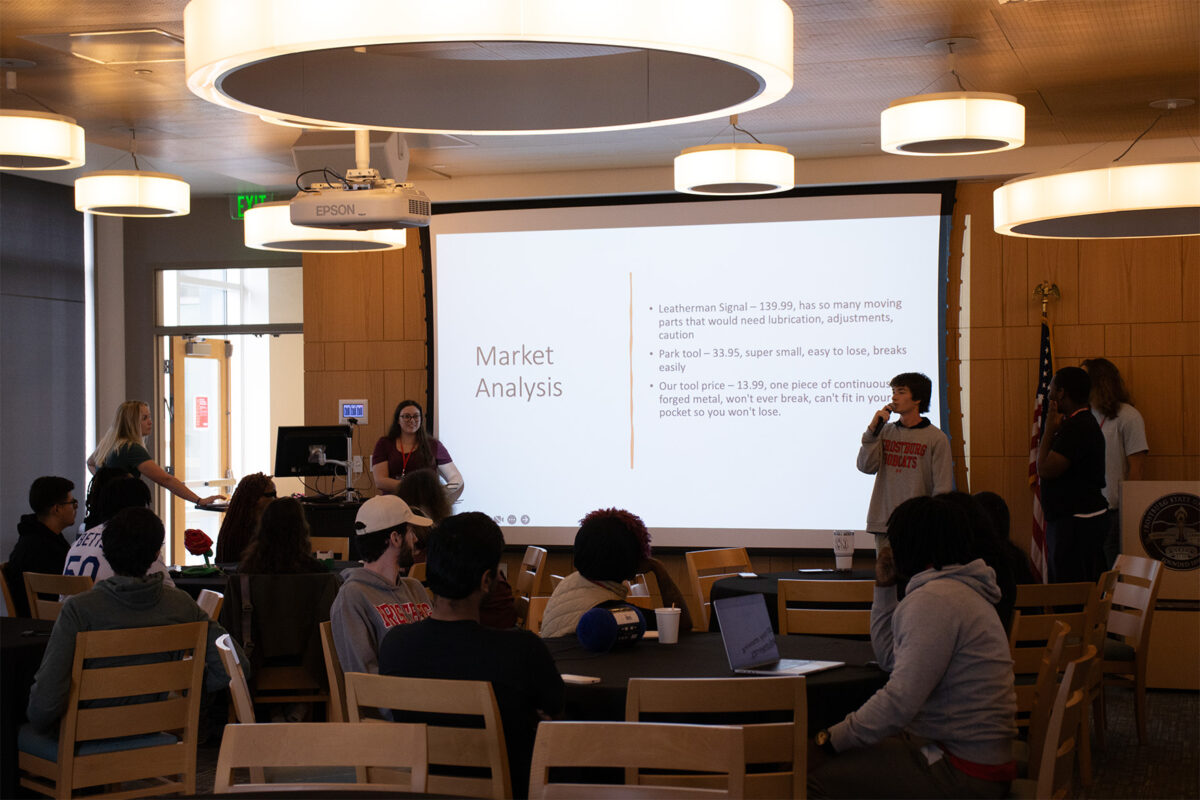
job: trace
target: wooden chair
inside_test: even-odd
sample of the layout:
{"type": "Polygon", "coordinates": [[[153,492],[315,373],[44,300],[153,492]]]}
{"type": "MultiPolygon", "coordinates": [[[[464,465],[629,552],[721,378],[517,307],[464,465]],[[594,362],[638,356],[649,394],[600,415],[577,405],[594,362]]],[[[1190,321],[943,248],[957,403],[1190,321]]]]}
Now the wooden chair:
{"type": "MultiPolygon", "coordinates": [[[[1085,704],[1080,716],[1079,748],[1080,784],[1086,788],[1092,785],[1092,773],[1090,723],[1094,721],[1096,738],[1100,746],[1104,747],[1104,714],[1102,702],[1103,670],[1102,658],[1097,657],[1089,666],[1089,671],[1085,678],[1085,704]]],[[[1115,569],[1102,574],[1092,589],[1085,610],[1085,622],[1081,640],[1084,647],[1092,646],[1098,654],[1102,652],[1106,638],[1107,625],[1118,575],[1115,569]]]]}
{"type": "Polygon", "coordinates": [[[641,607],[652,609],[663,607],[663,601],[660,587],[656,575],[652,572],[647,573],[638,573],[631,585],[628,599],[632,601],[636,598],[644,598],[647,604],[641,607]]]}
{"type": "MultiPolygon", "coordinates": [[[[628,683],[625,718],[627,722],[640,722],[647,718],[657,722],[692,723],[719,713],[723,724],[740,724],[744,730],[745,794],[747,798],[791,798],[802,800],[806,797],[807,718],[806,684],[803,676],[750,678],[676,679],[631,678],[628,683]],[[769,714],[772,722],[753,722],[769,714]]],[[[688,786],[719,788],[724,781],[713,776],[642,774],[630,769],[625,777],[628,784],[688,786]]]]}
{"type": "Polygon", "coordinates": [[[316,558],[320,552],[332,552],[334,561],[344,561],[348,559],[349,549],[349,537],[328,537],[312,536],[310,539],[312,554],[316,558]]]}
{"type": "Polygon", "coordinates": [[[224,596],[222,593],[207,589],[202,589],[197,599],[197,603],[201,609],[205,611],[209,618],[215,621],[219,620],[220,613],[224,600],[224,596]]]}
{"type": "Polygon", "coordinates": [[[423,584],[426,583],[426,562],[413,563],[408,572],[408,576],[417,580],[423,584]]]}
{"type": "Polygon", "coordinates": [[[31,617],[35,619],[56,620],[63,606],[60,596],[68,596],[91,590],[94,580],[89,576],[76,576],[25,572],[24,581],[31,617]],[[53,599],[43,599],[40,595],[51,595],[53,599]]]}
{"type": "Polygon", "coordinates": [[[230,677],[229,688],[233,702],[233,706],[237,721],[242,724],[252,724],[256,722],[256,717],[245,673],[230,634],[224,634],[215,641],[222,663],[230,677]]]}
{"type": "Polygon", "coordinates": [[[331,699],[330,706],[331,711],[329,721],[334,722],[347,722],[345,680],[344,675],[333,639],[331,620],[320,623],[319,627],[326,671],[331,699]]]}
{"type": "Polygon", "coordinates": [[[1160,586],[1162,563],[1148,558],[1122,554],[1116,558],[1115,567],[1119,575],[1108,620],[1108,637],[1101,652],[1104,685],[1121,685],[1133,688],[1138,739],[1140,744],[1147,743],[1146,710],[1146,666],[1149,654],[1151,624],[1160,586]]]}
{"type": "Polygon", "coordinates": [[[3,600],[5,608],[4,612],[4,616],[9,617],[16,617],[17,613],[8,580],[8,562],[0,563],[0,591],[2,591],[3,600]]]}
{"type": "Polygon", "coordinates": [[[1087,676],[1097,656],[1095,649],[1088,645],[1081,656],[1068,663],[1061,683],[1058,688],[1044,735],[1039,737],[1042,743],[1038,751],[1030,753],[1029,778],[1014,780],[1010,790],[1012,798],[1062,798],[1070,796],[1077,750],[1080,745],[1078,734],[1086,701],[1086,686],[1087,676]]]}
{"type": "Polygon", "coordinates": [[[685,556],[692,591],[698,604],[698,614],[693,614],[693,626],[701,630],[708,630],[711,611],[710,593],[712,584],[721,579],[752,570],[747,552],[744,547],[689,551],[685,556]]]}
{"type": "Polygon", "coordinates": [[[20,785],[51,797],[71,797],[84,787],[96,787],[95,797],[127,798],[173,794],[193,795],[196,791],[197,733],[208,623],[199,622],[158,627],[82,632],[76,636],[69,700],[56,738],[39,734],[28,723],[19,734],[20,785]],[[138,696],[146,702],[96,707],[95,701],[125,699],[138,696]],[[113,665],[113,659],[138,663],[126,666],[113,665]]]}
{"type": "Polygon", "coordinates": [[[544,547],[528,546],[523,557],[513,588],[515,597],[521,597],[525,599],[550,593],[542,589],[542,584],[545,571],[547,551],[544,547]]]}
{"type": "Polygon", "coordinates": [[[346,674],[347,711],[351,722],[359,722],[362,709],[381,708],[405,712],[404,716],[425,715],[458,715],[474,717],[482,721],[483,728],[452,727],[444,721],[428,720],[428,759],[432,769],[426,788],[430,793],[501,799],[512,796],[506,747],[500,716],[491,684],[487,682],[406,678],[350,672],[346,674]],[[438,774],[438,766],[483,768],[491,771],[489,777],[472,777],[438,774]]]}
{"type": "Polygon", "coordinates": [[[529,600],[526,607],[525,622],[525,628],[530,631],[540,634],[542,620],[549,597],[534,597],[529,600]]]}
{"type": "Polygon", "coordinates": [[[325,723],[267,723],[252,725],[229,725],[225,728],[218,758],[214,783],[214,794],[301,790],[331,792],[345,791],[353,784],[353,792],[372,791],[395,793],[395,784],[368,783],[367,777],[368,768],[403,769],[409,771],[412,792],[424,792],[426,788],[427,758],[426,726],[422,724],[325,723]],[[352,784],[344,782],[310,782],[266,783],[252,776],[269,768],[287,768],[292,775],[298,768],[329,769],[338,767],[353,767],[358,779],[352,784]],[[250,768],[252,777],[250,783],[234,783],[234,769],[250,768]]]}
{"type": "Polygon", "coordinates": [[[1087,629],[1086,608],[1096,584],[1081,582],[1060,584],[1018,584],[1015,608],[1009,638],[1011,656],[1013,660],[1017,707],[1017,726],[1022,730],[1028,727],[1035,689],[1044,651],[1057,622],[1062,622],[1069,627],[1063,646],[1063,658],[1070,660],[1079,656],[1082,651],[1083,633],[1087,629]]]}
{"type": "Polygon", "coordinates": [[[870,635],[870,607],[874,597],[875,582],[871,580],[778,580],[778,617],[780,634],[845,635],[870,635]]]}
{"type": "Polygon", "coordinates": [[[1058,689],[1058,679],[1063,667],[1063,648],[1069,629],[1066,623],[1057,621],[1051,631],[1050,637],[1043,651],[1036,682],[1033,687],[1028,722],[1028,737],[1026,741],[1014,740],[1013,747],[1015,761],[1024,766],[1023,773],[1029,776],[1028,765],[1034,752],[1040,755],[1058,689]]]}
{"type": "Polygon", "coordinates": [[[684,798],[688,797],[739,798],[744,796],[744,745],[742,728],[738,726],[692,725],[632,722],[541,722],[538,728],[532,760],[529,797],[533,800],[556,798],[684,798]],[[550,770],[559,767],[623,767],[628,770],[655,769],[709,773],[723,779],[725,790],[687,786],[623,786],[550,782],[550,770]]]}

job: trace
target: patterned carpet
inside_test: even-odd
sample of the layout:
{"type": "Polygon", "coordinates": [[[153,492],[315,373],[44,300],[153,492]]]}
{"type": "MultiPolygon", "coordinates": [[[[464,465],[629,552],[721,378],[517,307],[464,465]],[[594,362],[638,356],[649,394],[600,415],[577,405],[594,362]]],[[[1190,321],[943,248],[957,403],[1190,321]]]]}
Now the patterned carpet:
{"type": "MultiPolygon", "coordinates": [[[[1093,747],[1095,780],[1089,789],[1077,789],[1076,796],[1085,800],[1119,799],[1126,800],[1160,800],[1168,798],[1200,798],[1200,694],[1193,692],[1158,690],[1148,692],[1149,743],[1138,745],[1134,719],[1133,693],[1127,690],[1109,689],[1107,693],[1108,719],[1105,748],[1093,747]]],[[[198,752],[198,794],[211,794],[219,743],[215,737],[198,752]]]]}

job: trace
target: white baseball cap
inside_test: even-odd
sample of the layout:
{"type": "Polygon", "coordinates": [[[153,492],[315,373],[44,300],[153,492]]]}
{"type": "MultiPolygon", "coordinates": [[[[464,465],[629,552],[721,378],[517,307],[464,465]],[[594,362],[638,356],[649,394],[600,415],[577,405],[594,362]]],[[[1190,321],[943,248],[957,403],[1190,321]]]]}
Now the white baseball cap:
{"type": "Polygon", "coordinates": [[[394,495],[385,494],[376,496],[363,503],[356,515],[355,523],[356,535],[363,535],[397,528],[408,523],[424,527],[433,526],[433,521],[412,511],[405,501],[394,495]]]}

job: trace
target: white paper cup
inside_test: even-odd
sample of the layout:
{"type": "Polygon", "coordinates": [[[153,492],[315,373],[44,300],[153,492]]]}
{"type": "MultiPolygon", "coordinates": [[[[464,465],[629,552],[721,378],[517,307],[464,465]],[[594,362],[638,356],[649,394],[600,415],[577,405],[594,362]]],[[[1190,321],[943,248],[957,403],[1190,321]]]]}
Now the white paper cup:
{"type": "Polygon", "coordinates": [[[851,570],[855,545],[854,539],[855,535],[854,531],[833,531],[833,546],[836,570],[847,571],[851,570]]]}
{"type": "Polygon", "coordinates": [[[680,608],[656,608],[655,612],[658,631],[658,641],[663,644],[672,644],[677,643],[678,639],[681,612],[680,608]]]}

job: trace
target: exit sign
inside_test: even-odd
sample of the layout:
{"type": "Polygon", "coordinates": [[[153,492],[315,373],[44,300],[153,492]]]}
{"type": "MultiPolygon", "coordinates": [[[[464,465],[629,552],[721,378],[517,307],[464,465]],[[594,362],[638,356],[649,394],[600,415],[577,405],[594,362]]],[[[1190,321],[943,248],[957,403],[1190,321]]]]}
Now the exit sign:
{"type": "Polygon", "coordinates": [[[246,211],[259,204],[273,201],[275,197],[274,193],[268,192],[261,193],[241,193],[229,196],[229,212],[232,220],[243,220],[246,211]]]}

